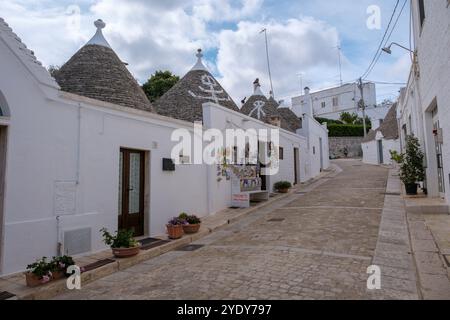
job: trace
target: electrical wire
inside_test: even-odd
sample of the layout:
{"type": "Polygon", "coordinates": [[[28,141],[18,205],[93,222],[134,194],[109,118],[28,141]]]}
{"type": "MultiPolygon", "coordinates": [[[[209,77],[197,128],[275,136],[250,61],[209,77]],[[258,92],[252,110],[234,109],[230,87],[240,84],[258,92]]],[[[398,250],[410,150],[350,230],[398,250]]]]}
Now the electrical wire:
{"type": "Polygon", "coordinates": [[[385,32],[381,41],[372,60],[372,61],[366,71],[360,78],[364,78],[368,76],[373,69],[374,66],[378,61],[380,55],[378,54],[380,53],[384,42],[388,33],[393,20],[398,7],[401,0],[397,0],[396,4],[385,32]]]}

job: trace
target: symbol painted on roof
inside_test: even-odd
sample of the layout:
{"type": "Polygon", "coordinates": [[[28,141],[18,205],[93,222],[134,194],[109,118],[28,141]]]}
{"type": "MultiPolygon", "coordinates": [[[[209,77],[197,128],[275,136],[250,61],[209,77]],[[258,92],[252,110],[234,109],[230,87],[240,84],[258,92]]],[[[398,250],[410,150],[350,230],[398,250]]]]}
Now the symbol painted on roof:
{"type": "Polygon", "coordinates": [[[215,79],[212,76],[208,75],[203,75],[201,79],[201,81],[204,86],[205,87],[199,86],[199,89],[204,93],[209,94],[209,96],[204,96],[198,95],[194,93],[191,91],[189,91],[189,94],[198,99],[205,99],[210,100],[216,103],[217,105],[221,101],[229,101],[231,100],[229,96],[227,94],[226,98],[220,98],[218,95],[224,94],[224,90],[218,89],[219,85],[215,79]]]}
{"type": "Polygon", "coordinates": [[[253,105],[255,108],[250,112],[249,116],[252,117],[256,113],[258,119],[261,120],[261,117],[265,117],[266,115],[266,114],[263,109],[264,105],[265,107],[265,102],[258,100],[253,105]]]}

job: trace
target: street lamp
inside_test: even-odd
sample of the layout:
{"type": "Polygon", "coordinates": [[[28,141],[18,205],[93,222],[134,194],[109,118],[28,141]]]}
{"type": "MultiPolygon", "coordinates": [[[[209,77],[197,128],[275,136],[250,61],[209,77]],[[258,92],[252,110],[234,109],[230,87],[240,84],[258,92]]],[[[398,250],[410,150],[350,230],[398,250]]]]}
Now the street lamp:
{"type": "Polygon", "coordinates": [[[392,54],[392,49],[390,48],[394,45],[395,45],[408,51],[412,53],[414,53],[414,51],[410,50],[410,49],[395,42],[391,43],[388,47],[386,47],[381,50],[388,54],[392,54]]]}

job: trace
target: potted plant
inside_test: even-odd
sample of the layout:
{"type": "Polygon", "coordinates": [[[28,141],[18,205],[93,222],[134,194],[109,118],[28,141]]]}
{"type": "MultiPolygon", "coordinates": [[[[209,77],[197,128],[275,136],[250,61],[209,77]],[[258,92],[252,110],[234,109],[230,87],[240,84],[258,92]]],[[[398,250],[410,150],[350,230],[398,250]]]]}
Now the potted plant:
{"type": "Polygon", "coordinates": [[[35,287],[40,285],[45,284],[53,280],[53,273],[57,270],[56,266],[54,262],[47,262],[47,258],[43,257],[42,259],[38,260],[34,263],[27,266],[27,270],[25,274],[26,278],[26,283],[28,287],[35,287]]]}
{"type": "Polygon", "coordinates": [[[274,188],[277,192],[282,193],[288,193],[290,188],[292,188],[292,184],[290,182],[284,181],[279,181],[281,182],[277,182],[274,186],[274,188]]]}
{"type": "Polygon", "coordinates": [[[404,183],[407,195],[417,195],[418,182],[424,181],[425,177],[425,173],[423,165],[424,159],[424,154],[420,148],[420,145],[418,139],[412,136],[408,136],[406,144],[406,152],[403,154],[395,156],[395,160],[400,163],[400,180],[404,183]]]}
{"type": "MultiPolygon", "coordinates": [[[[183,230],[185,234],[194,234],[198,232],[201,226],[201,219],[194,215],[187,215],[185,217],[185,221],[188,223],[183,225],[183,230]]],[[[180,215],[180,218],[184,217],[184,216],[180,215]]]]}
{"type": "Polygon", "coordinates": [[[187,224],[186,220],[184,219],[180,219],[179,217],[175,217],[168,222],[167,226],[167,230],[169,238],[174,240],[179,239],[183,236],[184,232],[183,230],[183,226],[187,224]]]}
{"type": "Polygon", "coordinates": [[[54,257],[52,261],[52,262],[55,266],[55,270],[53,273],[53,278],[56,279],[60,279],[69,276],[67,273],[67,269],[71,266],[76,264],[72,257],[68,256],[62,256],[60,257],[54,257]]]}
{"type": "Polygon", "coordinates": [[[115,233],[115,235],[110,234],[106,228],[104,228],[99,231],[102,232],[105,244],[111,247],[114,256],[118,258],[124,258],[131,257],[137,255],[140,251],[140,244],[135,240],[133,236],[134,232],[131,230],[120,230],[115,233]]]}

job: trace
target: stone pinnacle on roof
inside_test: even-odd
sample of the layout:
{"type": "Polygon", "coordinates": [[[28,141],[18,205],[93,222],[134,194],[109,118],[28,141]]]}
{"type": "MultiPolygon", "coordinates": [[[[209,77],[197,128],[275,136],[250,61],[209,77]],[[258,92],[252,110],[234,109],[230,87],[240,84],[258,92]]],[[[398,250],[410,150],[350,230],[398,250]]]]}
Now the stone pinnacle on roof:
{"type": "Polygon", "coordinates": [[[108,48],[112,48],[111,47],[103,35],[102,30],[106,27],[106,23],[103,20],[99,19],[93,23],[96,26],[97,30],[94,36],[89,41],[86,45],[100,45],[108,48]]]}
{"type": "Polygon", "coordinates": [[[254,91],[253,95],[256,96],[264,96],[263,92],[261,90],[261,86],[259,80],[259,78],[258,78],[254,81],[253,86],[254,84],[254,91]]]}
{"type": "Polygon", "coordinates": [[[197,52],[196,57],[198,58],[197,62],[191,70],[192,71],[208,71],[206,67],[203,63],[202,59],[204,55],[203,56],[202,49],[198,49],[197,52]]]}

